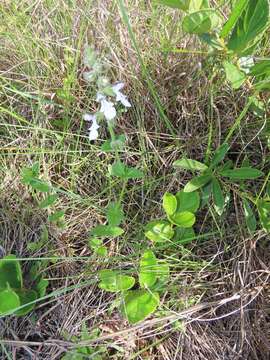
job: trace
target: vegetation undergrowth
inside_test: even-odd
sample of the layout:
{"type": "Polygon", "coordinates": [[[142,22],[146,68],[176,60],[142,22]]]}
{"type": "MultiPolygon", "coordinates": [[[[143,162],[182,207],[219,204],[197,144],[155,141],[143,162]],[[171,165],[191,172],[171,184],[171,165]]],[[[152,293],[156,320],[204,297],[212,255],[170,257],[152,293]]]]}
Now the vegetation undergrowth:
{"type": "Polygon", "coordinates": [[[43,0],[36,2],[7,1],[0,5],[0,83],[1,87],[0,100],[0,184],[1,188],[0,235],[0,354],[2,359],[225,359],[268,359],[270,355],[268,342],[270,197],[269,168],[269,100],[270,78],[269,42],[269,0],[243,0],[212,2],[207,0],[105,1],[99,3],[43,0]]]}

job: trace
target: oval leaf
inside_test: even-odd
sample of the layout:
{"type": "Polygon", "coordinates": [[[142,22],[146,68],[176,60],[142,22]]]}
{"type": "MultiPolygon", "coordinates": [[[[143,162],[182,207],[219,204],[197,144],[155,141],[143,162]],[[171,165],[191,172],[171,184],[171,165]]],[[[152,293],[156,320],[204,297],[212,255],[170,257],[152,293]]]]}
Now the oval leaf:
{"type": "Polygon", "coordinates": [[[204,9],[206,10],[201,10],[194,12],[191,13],[185,16],[182,23],[183,29],[185,32],[193,34],[202,34],[207,33],[214,29],[215,29],[219,26],[221,22],[221,18],[220,17],[215,10],[209,9],[204,9]]]}
{"type": "Polygon", "coordinates": [[[162,242],[170,240],[173,236],[174,232],[171,226],[167,221],[158,220],[150,222],[146,225],[145,230],[146,230],[145,235],[147,238],[154,242],[162,242]]]}
{"type": "Polygon", "coordinates": [[[135,283],[135,279],[131,276],[123,275],[111,270],[101,270],[99,273],[99,277],[101,281],[98,286],[102,289],[110,292],[114,292],[125,291],[133,287],[135,283]]]}
{"type": "Polygon", "coordinates": [[[37,294],[34,290],[30,290],[22,289],[16,292],[19,297],[20,301],[20,306],[25,305],[24,307],[16,311],[15,314],[18,316],[22,316],[27,314],[33,310],[35,306],[35,303],[27,305],[27,304],[32,302],[36,300],[37,298],[37,294]]]}
{"type": "Polygon", "coordinates": [[[14,310],[20,306],[20,301],[18,296],[14,291],[10,289],[8,289],[0,291],[0,314],[3,315],[12,311],[13,310],[14,310]]]}
{"type": "Polygon", "coordinates": [[[258,211],[260,219],[261,224],[263,228],[266,232],[270,232],[270,201],[267,201],[262,199],[258,201],[257,206],[258,211]]]}
{"type": "Polygon", "coordinates": [[[245,219],[248,230],[252,233],[253,233],[256,231],[257,223],[256,218],[248,201],[249,200],[243,199],[243,206],[245,219]]]}
{"type": "Polygon", "coordinates": [[[124,230],[119,227],[115,226],[105,225],[99,225],[97,226],[91,230],[90,235],[94,236],[103,237],[108,237],[112,238],[117,237],[123,234],[124,232],[124,230]]]}
{"type": "Polygon", "coordinates": [[[267,28],[269,24],[269,0],[253,0],[246,3],[245,9],[242,13],[237,22],[234,28],[231,36],[228,43],[228,48],[238,54],[245,54],[250,53],[252,48],[252,44],[257,41],[258,37],[260,37],[267,28]]]}
{"type": "Polygon", "coordinates": [[[206,175],[201,175],[197,177],[194,178],[187,183],[184,188],[184,192],[192,192],[200,188],[209,183],[212,179],[212,175],[208,174],[206,175]]]}
{"type": "Polygon", "coordinates": [[[23,283],[20,262],[17,260],[15,255],[9,255],[0,260],[0,289],[5,289],[9,286],[14,289],[19,289],[22,287],[23,283]]]}
{"type": "Polygon", "coordinates": [[[219,164],[224,158],[229,149],[229,145],[227,143],[223,143],[215,152],[213,158],[211,162],[211,168],[212,168],[219,164]]]}
{"type": "Polygon", "coordinates": [[[224,61],[223,63],[224,71],[225,69],[226,78],[231,85],[233,89],[239,89],[246,79],[246,76],[244,72],[240,70],[237,66],[232,63],[228,61],[224,61]]]}
{"type": "Polygon", "coordinates": [[[187,211],[176,213],[168,218],[174,224],[180,227],[187,228],[189,228],[193,226],[195,222],[196,219],[194,214],[190,212],[187,211]]]}
{"type": "Polygon", "coordinates": [[[204,164],[198,161],[190,159],[179,159],[181,160],[176,160],[173,164],[173,166],[182,168],[183,169],[194,171],[204,171],[208,169],[208,167],[204,164]]]}
{"type": "Polygon", "coordinates": [[[220,185],[219,181],[214,177],[212,181],[213,198],[214,202],[215,209],[219,216],[221,216],[224,210],[225,205],[225,201],[220,185]]]}
{"type": "Polygon", "coordinates": [[[255,179],[265,174],[261,171],[257,169],[249,167],[243,167],[241,168],[229,169],[221,171],[220,174],[221,175],[225,177],[228,177],[233,180],[244,180],[255,179]]]}
{"type": "Polygon", "coordinates": [[[157,280],[156,270],[157,272],[157,260],[154,253],[150,250],[146,250],[141,258],[140,265],[139,282],[141,287],[151,288],[156,282],[157,280]]]}
{"type": "Polygon", "coordinates": [[[177,203],[177,212],[189,211],[190,212],[195,213],[198,209],[200,205],[200,196],[198,192],[197,191],[191,192],[178,191],[176,195],[177,203]]]}
{"type": "Polygon", "coordinates": [[[146,290],[134,290],[128,292],[124,298],[122,309],[122,312],[127,318],[131,325],[143,320],[155,311],[159,304],[159,297],[158,293],[151,293],[146,290]]]}
{"type": "Polygon", "coordinates": [[[163,207],[167,215],[173,215],[177,208],[177,200],[175,196],[173,194],[166,192],[163,197],[163,207]]]}

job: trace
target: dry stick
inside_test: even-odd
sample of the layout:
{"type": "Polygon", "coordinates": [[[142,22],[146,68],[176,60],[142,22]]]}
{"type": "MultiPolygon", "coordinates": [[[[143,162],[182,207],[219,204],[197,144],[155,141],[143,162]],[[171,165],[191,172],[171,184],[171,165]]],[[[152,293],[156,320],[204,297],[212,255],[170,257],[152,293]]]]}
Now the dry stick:
{"type": "MultiPolygon", "coordinates": [[[[214,307],[221,306],[233,301],[238,300],[242,297],[238,294],[236,294],[231,297],[217,301],[206,303],[199,304],[189,308],[181,312],[164,317],[146,321],[142,323],[121,331],[116,332],[112,334],[101,336],[98,338],[79,342],[75,344],[71,342],[59,340],[53,340],[44,342],[40,342],[20,341],[4,339],[0,341],[0,343],[7,345],[14,346],[39,346],[41,345],[51,347],[56,346],[61,348],[66,347],[71,348],[75,348],[89,345],[111,339],[117,337],[124,336],[143,328],[144,329],[155,325],[164,322],[174,322],[178,320],[187,318],[190,320],[191,315],[204,309],[208,309],[214,307]]],[[[239,311],[239,309],[236,309],[235,312],[239,311]]]]}

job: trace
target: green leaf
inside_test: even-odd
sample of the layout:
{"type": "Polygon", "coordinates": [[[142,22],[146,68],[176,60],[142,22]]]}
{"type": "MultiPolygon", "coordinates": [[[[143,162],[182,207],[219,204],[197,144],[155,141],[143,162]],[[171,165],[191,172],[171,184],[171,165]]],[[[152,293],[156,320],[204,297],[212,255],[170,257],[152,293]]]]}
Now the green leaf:
{"type": "Polygon", "coordinates": [[[176,212],[181,212],[188,211],[194,213],[197,211],[200,205],[200,196],[198,192],[197,191],[191,192],[178,191],[176,195],[177,203],[177,208],[176,212]]]}
{"type": "Polygon", "coordinates": [[[176,213],[171,216],[168,217],[171,222],[179,227],[188,228],[193,226],[196,220],[195,215],[192,213],[188,211],[186,211],[182,212],[176,213]]]}
{"type": "Polygon", "coordinates": [[[149,239],[154,242],[162,242],[170,240],[173,236],[174,235],[174,231],[171,226],[167,221],[160,220],[156,220],[148,223],[145,228],[145,236],[149,239]]]}
{"type": "Polygon", "coordinates": [[[39,179],[34,179],[30,180],[29,185],[34,189],[40,192],[45,192],[43,193],[49,192],[51,188],[50,187],[47,183],[39,179]]]}
{"type": "Polygon", "coordinates": [[[180,9],[184,11],[193,10],[191,11],[199,10],[201,7],[203,3],[203,0],[158,0],[158,3],[168,6],[172,8],[176,8],[180,9]]]}
{"type": "Polygon", "coordinates": [[[126,138],[124,134],[119,135],[115,136],[115,140],[114,141],[110,140],[106,140],[101,146],[101,150],[105,152],[109,152],[114,151],[117,149],[119,150],[123,149],[125,144],[126,138]]]}
{"type": "Polygon", "coordinates": [[[244,72],[240,70],[237,66],[232,63],[228,61],[224,61],[223,64],[225,70],[226,78],[230,83],[233,89],[237,89],[241,87],[241,85],[245,82],[246,78],[246,76],[244,72]]]}
{"type": "Polygon", "coordinates": [[[166,192],[163,197],[163,207],[167,215],[173,215],[177,208],[177,200],[175,196],[173,194],[166,192]]]}
{"type": "Polygon", "coordinates": [[[10,255],[0,259],[0,290],[2,289],[6,289],[8,284],[11,288],[15,289],[19,289],[22,287],[23,283],[20,262],[17,260],[15,255],[10,255]]]}
{"type": "Polygon", "coordinates": [[[109,171],[110,175],[119,177],[126,180],[131,179],[143,178],[144,176],[143,172],[138,169],[129,167],[120,161],[118,161],[109,167],[109,171]]]}
{"type": "Polygon", "coordinates": [[[59,210],[61,211],[57,211],[48,216],[48,220],[51,222],[57,222],[64,217],[65,214],[63,210],[59,210]]]}
{"type": "Polygon", "coordinates": [[[37,293],[39,298],[41,298],[45,296],[47,288],[49,284],[49,281],[47,279],[43,279],[42,276],[39,276],[36,281],[36,283],[34,287],[34,289],[37,293]]]}
{"type": "Polygon", "coordinates": [[[107,207],[106,212],[106,216],[108,221],[111,226],[116,226],[120,225],[120,224],[124,218],[124,215],[122,207],[119,203],[113,202],[111,202],[107,207]]]}
{"type": "Polygon", "coordinates": [[[227,153],[229,149],[229,145],[227,143],[223,143],[215,152],[213,158],[211,162],[211,166],[209,167],[213,168],[217,165],[223,160],[227,153]]]}
{"type": "Polygon", "coordinates": [[[250,53],[252,49],[250,45],[254,44],[267,28],[269,24],[269,0],[253,0],[247,2],[244,10],[241,15],[238,19],[228,43],[228,48],[238,54],[245,54],[250,53]]]}
{"type": "Polygon", "coordinates": [[[233,180],[244,180],[255,179],[265,174],[261,171],[257,169],[249,167],[241,167],[243,168],[238,168],[225,170],[221,171],[220,174],[221,176],[228,177],[233,180]]]}
{"type": "Polygon", "coordinates": [[[98,256],[103,257],[107,256],[108,251],[106,247],[107,246],[101,246],[95,249],[95,254],[98,256]]]}
{"type": "Polygon", "coordinates": [[[253,234],[256,230],[257,224],[256,218],[248,201],[249,200],[243,199],[242,201],[244,212],[245,219],[248,230],[253,234]]]}
{"type": "Polygon", "coordinates": [[[250,75],[257,77],[261,77],[270,76],[270,60],[265,60],[265,59],[258,62],[254,65],[251,67],[250,71],[250,75]]]}
{"type": "Polygon", "coordinates": [[[133,287],[135,283],[135,279],[133,277],[125,275],[122,275],[114,271],[110,270],[101,270],[99,273],[99,277],[100,281],[99,286],[102,289],[110,292],[114,292],[125,291],[133,287]]]}
{"type": "Polygon", "coordinates": [[[149,288],[153,286],[156,283],[157,279],[156,270],[157,272],[157,260],[154,253],[150,250],[146,250],[142,256],[140,263],[139,282],[141,287],[149,288]]]}
{"type": "Polygon", "coordinates": [[[14,310],[20,306],[20,301],[18,295],[11,289],[10,288],[0,291],[0,315],[4,315],[14,310]]]}
{"type": "Polygon", "coordinates": [[[260,199],[257,204],[257,207],[261,224],[263,228],[266,232],[270,232],[270,201],[264,200],[265,199],[260,199]]]}
{"type": "Polygon", "coordinates": [[[193,228],[183,228],[180,227],[176,228],[174,237],[173,238],[173,242],[175,242],[182,245],[188,244],[196,239],[196,235],[193,228]]]}
{"type": "Polygon", "coordinates": [[[19,297],[20,301],[20,305],[26,305],[28,306],[23,307],[23,308],[16,311],[15,314],[18,316],[22,316],[27,314],[33,310],[35,306],[35,303],[27,305],[27,304],[37,299],[37,294],[34,290],[30,290],[22,289],[16,292],[19,297]]]}
{"type": "Polygon", "coordinates": [[[193,12],[185,16],[182,23],[183,30],[188,33],[195,34],[202,34],[210,32],[220,26],[221,21],[220,17],[216,11],[212,9],[203,9],[205,10],[201,10],[194,12],[193,12]]]}
{"type": "Polygon", "coordinates": [[[105,237],[114,238],[119,236],[123,234],[124,232],[124,230],[119,227],[115,226],[107,225],[98,225],[93,229],[91,230],[90,235],[92,236],[105,237]]]}
{"type": "Polygon", "coordinates": [[[213,189],[213,195],[214,205],[215,209],[219,216],[221,216],[224,210],[225,205],[225,201],[221,187],[219,181],[216,179],[218,178],[213,177],[212,183],[213,189]]]}
{"type": "Polygon", "coordinates": [[[58,197],[56,194],[51,194],[53,195],[48,195],[44,200],[40,202],[39,207],[43,209],[48,207],[52,205],[57,201],[58,197]]]}
{"type": "Polygon", "coordinates": [[[186,184],[184,188],[184,192],[192,192],[199,189],[204,186],[212,180],[212,176],[211,174],[207,174],[205,175],[201,175],[196,177],[192,179],[186,184]]]}
{"type": "Polygon", "coordinates": [[[100,239],[96,237],[92,237],[94,238],[90,238],[88,244],[90,248],[95,250],[96,249],[102,245],[103,241],[100,239]]]}
{"type": "Polygon", "coordinates": [[[204,164],[198,161],[190,159],[179,159],[181,160],[176,160],[173,164],[173,166],[182,168],[183,169],[194,171],[204,171],[208,169],[208,167],[204,164]]]}
{"type": "Polygon", "coordinates": [[[220,37],[223,38],[227,37],[235,25],[237,21],[246,7],[248,3],[249,0],[237,0],[233,7],[233,8],[228,20],[227,21],[224,25],[220,33],[220,37]]]}
{"type": "Polygon", "coordinates": [[[29,184],[33,178],[37,178],[39,175],[40,167],[38,162],[35,162],[32,167],[26,167],[22,169],[21,173],[22,183],[25,184],[29,184]]]}
{"type": "Polygon", "coordinates": [[[205,185],[205,186],[202,187],[201,192],[201,208],[202,208],[207,204],[209,203],[210,197],[212,193],[212,182],[210,182],[205,185]]]}
{"type": "Polygon", "coordinates": [[[128,292],[124,298],[122,309],[122,312],[127,318],[131,325],[143,320],[155,311],[159,304],[159,297],[158,293],[151,293],[146,290],[133,290],[128,292]]]}

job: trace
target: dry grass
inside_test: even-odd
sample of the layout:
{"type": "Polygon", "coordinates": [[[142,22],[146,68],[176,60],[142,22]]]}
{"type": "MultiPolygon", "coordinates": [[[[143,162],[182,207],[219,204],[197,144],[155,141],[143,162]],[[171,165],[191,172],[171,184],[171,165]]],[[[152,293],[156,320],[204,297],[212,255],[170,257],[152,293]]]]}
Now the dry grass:
{"type": "MultiPolygon", "coordinates": [[[[147,71],[143,71],[126,26],[122,20],[117,1],[28,0],[22,1],[3,1],[0,7],[0,85],[0,240],[5,253],[16,253],[19,258],[57,256],[58,262],[49,262],[44,272],[50,280],[49,296],[38,305],[33,315],[21,318],[10,317],[0,319],[1,359],[34,359],[47,360],[60,359],[66,349],[78,346],[63,334],[79,335],[84,321],[90,329],[100,328],[100,336],[84,343],[96,349],[105,346],[107,352],[104,358],[120,359],[267,360],[270,355],[269,308],[269,239],[260,231],[250,238],[242,227],[243,215],[238,201],[229,209],[227,217],[221,221],[215,217],[211,208],[204,210],[198,220],[197,233],[215,232],[212,236],[194,242],[185,249],[167,249],[163,254],[172,264],[172,279],[164,296],[159,312],[144,322],[132,327],[118,314],[115,297],[100,290],[97,285],[96,271],[104,266],[93,257],[87,245],[89,228],[104,220],[103,208],[114,196],[113,182],[108,178],[103,176],[111,159],[111,155],[104,155],[97,146],[89,145],[81,116],[86,109],[94,109],[93,98],[82,79],[81,53],[84,43],[91,43],[105,56],[112,68],[111,75],[113,79],[124,81],[134,106],[119,122],[119,132],[128,134],[128,150],[125,154],[126,163],[138,165],[148,174],[143,183],[138,182],[129,186],[125,195],[126,229],[124,238],[109,243],[109,257],[105,262],[106,267],[136,266],[139,250],[147,244],[142,235],[142,225],[161,214],[160,199],[165,190],[178,191],[189,177],[188,173],[176,174],[172,169],[172,162],[183,154],[203,161],[206,152],[215,149],[222,141],[244,105],[247,91],[235,95],[222,83],[222,79],[209,80],[209,70],[203,54],[193,54],[194,39],[182,38],[178,15],[152,7],[149,1],[126,1],[129,17],[140,54],[147,71]],[[62,231],[50,225],[48,244],[33,254],[27,248],[27,243],[38,240],[47,218],[20,180],[20,169],[38,160],[41,164],[43,177],[62,190],[58,207],[65,210],[66,228],[62,231]],[[67,74],[73,74],[72,93],[74,98],[68,105],[58,100],[56,93],[67,74]],[[71,121],[67,131],[56,129],[55,121],[63,118],[71,121]],[[159,110],[147,83],[150,78],[162,106],[159,110]],[[186,53],[168,53],[163,51],[169,47],[190,50],[186,53]],[[173,129],[168,128],[162,110],[173,129]]],[[[241,162],[247,154],[255,165],[266,157],[263,137],[256,136],[261,123],[249,112],[241,127],[232,140],[232,159],[241,162]]],[[[27,261],[23,263],[27,271],[31,261],[27,261]]]]}

